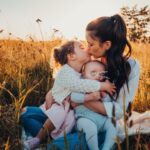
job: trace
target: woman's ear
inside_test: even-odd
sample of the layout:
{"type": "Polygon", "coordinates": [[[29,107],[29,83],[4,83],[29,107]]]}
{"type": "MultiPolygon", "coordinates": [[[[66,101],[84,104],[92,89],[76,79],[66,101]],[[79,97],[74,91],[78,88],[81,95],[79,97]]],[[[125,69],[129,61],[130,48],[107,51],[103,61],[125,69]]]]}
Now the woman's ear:
{"type": "Polygon", "coordinates": [[[105,41],[104,44],[104,48],[107,50],[105,51],[109,50],[112,44],[111,41],[105,41]]]}
{"type": "Polygon", "coordinates": [[[71,53],[73,54],[69,54],[67,55],[68,61],[74,61],[76,59],[75,54],[71,53]]]}

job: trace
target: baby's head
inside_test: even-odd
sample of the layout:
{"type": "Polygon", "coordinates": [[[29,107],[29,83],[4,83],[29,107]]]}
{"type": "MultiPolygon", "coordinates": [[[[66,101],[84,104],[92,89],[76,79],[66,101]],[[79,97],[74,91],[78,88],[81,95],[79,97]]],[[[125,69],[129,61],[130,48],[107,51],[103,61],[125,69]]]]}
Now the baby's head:
{"type": "Polygon", "coordinates": [[[68,41],[60,46],[60,47],[54,49],[54,57],[55,61],[61,65],[68,64],[66,63],[72,62],[79,63],[83,64],[89,61],[90,60],[90,56],[85,49],[82,43],[78,41],[75,41],[71,40],[73,41],[68,41]]]}
{"type": "Polygon", "coordinates": [[[87,79],[97,80],[99,81],[103,81],[105,78],[106,69],[105,65],[101,62],[97,60],[93,60],[91,61],[90,61],[85,64],[84,65],[82,69],[82,76],[87,79]]]}

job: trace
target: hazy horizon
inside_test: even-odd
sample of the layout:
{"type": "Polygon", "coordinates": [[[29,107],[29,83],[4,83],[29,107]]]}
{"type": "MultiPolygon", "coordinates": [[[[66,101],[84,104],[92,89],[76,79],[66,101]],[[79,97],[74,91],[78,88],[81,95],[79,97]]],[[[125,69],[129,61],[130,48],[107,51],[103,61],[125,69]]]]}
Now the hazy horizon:
{"type": "Polygon", "coordinates": [[[60,0],[5,0],[0,0],[0,30],[5,30],[0,34],[0,38],[8,37],[10,32],[12,35],[10,36],[19,37],[25,39],[30,36],[34,38],[41,39],[40,31],[37,22],[36,24],[36,19],[41,19],[42,21],[40,24],[43,35],[45,40],[49,39],[52,35],[53,29],[57,29],[61,32],[58,33],[61,34],[65,37],[68,38],[78,37],[80,39],[84,39],[85,29],[87,23],[91,20],[101,16],[110,16],[114,14],[119,13],[121,8],[125,6],[132,7],[137,4],[138,7],[142,7],[146,5],[150,4],[150,0],[112,0],[104,0],[106,1],[98,0],[60,0]]]}

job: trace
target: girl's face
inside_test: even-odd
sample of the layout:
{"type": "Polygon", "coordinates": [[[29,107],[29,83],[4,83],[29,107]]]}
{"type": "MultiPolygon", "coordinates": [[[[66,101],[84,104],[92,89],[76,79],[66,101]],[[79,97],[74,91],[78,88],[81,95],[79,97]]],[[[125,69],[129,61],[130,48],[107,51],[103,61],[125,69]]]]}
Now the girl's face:
{"type": "Polygon", "coordinates": [[[77,41],[74,43],[74,48],[76,61],[77,61],[84,64],[85,63],[89,61],[90,59],[90,55],[89,54],[82,43],[77,41]]]}
{"type": "Polygon", "coordinates": [[[99,58],[104,56],[106,52],[106,49],[104,44],[100,43],[100,42],[96,37],[94,38],[91,37],[91,32],[90,31],[86,31],[86,38],[88,45],[88,50],[87,48],[88,53],[94,57],[95,58],[99,58]]]}

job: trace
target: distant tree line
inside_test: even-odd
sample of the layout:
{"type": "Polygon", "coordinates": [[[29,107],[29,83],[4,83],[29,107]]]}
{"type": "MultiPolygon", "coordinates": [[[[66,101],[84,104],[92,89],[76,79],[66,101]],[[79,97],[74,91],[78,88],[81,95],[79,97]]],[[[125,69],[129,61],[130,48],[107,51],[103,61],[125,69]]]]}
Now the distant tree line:
{"type": "Polygon", "coordinates": [[[131,8],[127,7],[125,7],[121,8],[121,14],[125,20],[128,30],[128,37],[130,41],[135,42],[150,43],[150,10],[148,6],[145,6],[141,8],[137,8],[137,5],[135,5],[135,6],[131,8]]]}

